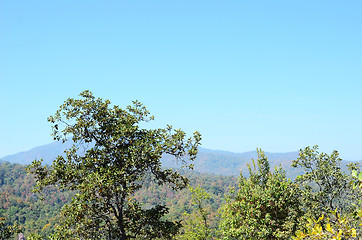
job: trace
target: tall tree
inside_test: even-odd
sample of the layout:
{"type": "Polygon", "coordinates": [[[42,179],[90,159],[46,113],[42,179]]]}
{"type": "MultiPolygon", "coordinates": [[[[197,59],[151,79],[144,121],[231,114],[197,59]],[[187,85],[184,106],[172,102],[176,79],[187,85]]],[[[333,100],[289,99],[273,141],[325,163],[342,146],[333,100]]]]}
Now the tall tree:
{"type": "Polygon", "coordinates": [[[80,94],[81,99],[68,98],[54,115],[48,118],[52,125],[54,139],[63,142],[70,140],[74,142],[73,146],[65,152],[65,156],[58,156],[51,166],[43,166],[41,161],[36,160],[28,167],[28,172],[34,174],[36,181],[35,192],[41,192],[45,186],[55,186],[62,190],[72,190],[75,194],[71,202],[62,209],[62,220],[58,230],[58,234],[69,239],[77,238],[88,239],[119,239],[142,238],[148,239],[163,238],[170,239],[177,233],[180,226],[179,222],[174,222],[163,220],[163,216],[169,211],[165,206],[156,206],[150,209],[143,209],[139,203],[131,197],[142,185],[142,181],[147,177],[160,184],[169,184],[176,190],[187,187],[188,179],[172,169],[162,169],[160,159],[165,154],[170,154],[187,167],[192,168],[190,161],[195,159],[201,138],[199,133],[195,132],[192,138],[186,139],[186,133],[179,129],[173,129],[170,125],[165,128],[151,129],[141,128],[139,124],[153,119],[144,105],[136,101],[125,109],[111,105],[110,101],[94,97],[90,91],[85,91],[80,94]]]}
{"type": "Polygon", "coordinates": [[[299,221],[303,214],[299,200],[299,190],[298,186],[285,177],[285,172],[280,168],[276,168],[272,173],[270,170],[269,161],[262,151],[258,150],[257,168],[253,159],[253,168],[249,165],[250,178],[246,179],[240,174],[238,190],[233,189],[230,193],[226,200],[226,204],[223,206],[222,217],[220,228],[223,239],[231,240],[232,239],[290,239],[297,229],[299,221]]]}
{"type": "MultiPolygon", "coordinates": [[[[297,177],[296,182],[302,186],[303,192],[303,203],[305,204],[305,208],[309,211],[313,218],[317,219],[323,215],[329,215],[333,210],[336,217],[340,213],[345,213],[351,211],[353,207],[352,203],[357,201],[360,196],[359,190],[354,190],[350,183],[353,179],[351,174],[348,174],[342,171],[341,166],[341,159],[338,152],[334,151],[329,155],[325,153],[319,153],[317,145],[312,147],[308,147],[300,150],[299,158],[292,163],[292,167],[301,167],[306,173],[297,177]]],[[[349,169],[354,170],[358,169],[357,163],[349,164],[349,169]]]]}

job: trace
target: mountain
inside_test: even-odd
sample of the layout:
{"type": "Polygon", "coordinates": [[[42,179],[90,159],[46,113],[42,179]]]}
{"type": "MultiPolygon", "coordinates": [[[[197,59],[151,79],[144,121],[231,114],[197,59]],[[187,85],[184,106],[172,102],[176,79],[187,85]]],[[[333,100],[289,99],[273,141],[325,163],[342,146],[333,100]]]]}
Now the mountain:
{"type": "MultiPolygon", "coordinates": [[[[247,164],[251,163],[251,159],[257,160],[257,152],[253,151],[241,153],[235,153],[226,151],[214,150],[200,148],[198,156],[194,163],[194,169],[199,172],[230,176],[238,176],[241,170],[244,176],[248,176],[248,169],[247,164]]],[[[50,165],[57,156],[63,154],[65,149],[69,148],[72,143],[70,142],[63,143],[59,142],[54,142],[49,144],[33,148],[33,149],[15,154],[6,156],[0,159],[11,163],[30,164],[35,159],[43,159],[44,163],[50,165]]],[[[292,161],[297,159],[298,155],[298,152],[279,153],[269,153],[265,153],[269,160],[272,168],[280,165],[286,172],[287,176],[293,179],[297,176],[303,173],[301,170],[293,168],[291,166],[292,161]]],[[[173,168],[178,168],[182,166],[172,157],[168,156],[164,156],[162,162],[164,167],[173,168]]],[[[343,165],[350,163],[343,160],[343,165]]]]}
{"type": "Polygon", "coordinates": [[[6,156],[1,158],[1,160],[7,161],[11,163],[17,163],[26,165],[27,164],[31,164],[32,160],[39,159],[37,160],[43,159],[45,164],[49,164],[50,165],[55,158],[59,155],[63,154],[64,150],[70,147],[73,144],[70,142],[65,142],[63,145],[62,142],[54,142],[52,143],[36,147],[31,149],[27,151],[21,152],[11,155],[6,156]]]}
{"type": "MultiPolygon", "coordinates": [[[[204,149],[200,148],[198,156],[194,163],[195,165],[194,169],[199,172],[204,173],[210,173],[223,175],[234,176],[239,175],[241,170],[244,176],[248,176],[248,169],[247,164],[251,163],[252,159],[257,160],[257,152],[253,151],[241,153],[236,153],[224,151],[204,149]]],[[[269,160],[272,168],[281,165],[283,169],[288,170],[286,175],[290,177],[298,175],[302,172],[295,169],[291,169],[291,165],[292,161],[297,159],[298,155],[298,152],[280,153],[269,153],[267,152],[265,153],[269,160]]],[[[163,165],[166,167],[178,167],[177,162],[171,157],[167,156],[163,158],[163,165]]]]}

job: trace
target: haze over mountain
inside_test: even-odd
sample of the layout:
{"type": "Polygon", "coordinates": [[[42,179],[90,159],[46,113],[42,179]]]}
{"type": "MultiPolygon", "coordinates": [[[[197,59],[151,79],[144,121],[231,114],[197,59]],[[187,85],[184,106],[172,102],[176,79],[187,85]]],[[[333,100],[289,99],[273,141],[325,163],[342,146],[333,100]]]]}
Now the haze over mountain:
{"type": "MultiPolygon", "coordinates": [[[[244,176],[248,176],[248,169],[247,164],[251,162],[252,159],[257,159],[257,152],[253,151],[241,153],[235,153],[226,151],[214,150],[200,148],[198,156],[194,163],[194,169],[199,172],[231,176],[237,176],[241,170],[244,176]]],[[[73,142],[65,142],[64,144],[60,142],[54,142],[49,144],[36,147],[27,151],[17,153],[0,158],[0,159],[11,163],[30,164],[35,159],[43,159],[43,163],[50,165],[57,156],[63,154],[65,149],[69,148],[73,142]]],[[[291,168],[291,164],[293,160],[297,159],[298,155],[298,152],[277,153],[269,153],[265,153],[269,160],[272,168],[280,165],[286,172],[287,176],[293,179],[298,175],[302,173],[302,170],[291,168]]],[[[180,164],[171,156],[164,156],[162,162],[164,167],[173,168],[179,168],[180,164]]],[[[348,161],[343,161],[343,166],[349,163],[348,161]]]]}

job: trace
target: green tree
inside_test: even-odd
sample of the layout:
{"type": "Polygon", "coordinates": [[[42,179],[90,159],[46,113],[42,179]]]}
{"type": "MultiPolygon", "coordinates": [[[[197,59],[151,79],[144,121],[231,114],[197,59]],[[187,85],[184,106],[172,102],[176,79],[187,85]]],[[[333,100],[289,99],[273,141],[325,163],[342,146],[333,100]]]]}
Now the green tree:
{"type": "Polygon", "coordinates": [[[206,207],[206,201],[210,199],[210,195],[202,188],[199,186],[195,187],[197,188],[189,187],[191,194],[192,199],[191,202],[197,208],[191,214],[187,213],[184,213],[183,232],[177,239],[194,240],[206,240],[211,239],[212,235],[212,231],[209,226],[208,219],[209,212],[206,207]]]}
{"type": "Polygon", "coordinates": [[[352,171],[351,175],[344,174],[340,167],[341,161],[337,151],[333,151],[331,155],[323,153],[319,154],[317,145],[312,148],[308,147],[300,151],[300,157],[292,163],[294,167],[303,167],[307,172],[296,180],[304,185],[303,203],[304,202],[309,215],[308,222],[305,227],[297,232],[293,239],[297,240],[308,239],[361,239],[361,233],[360,229],[362,216],[362,212],[360,208],[360,196],[362,184],[362,173],[358,174],[359,168],[357,164],[350,164],[348,168],[352,171]],[[317,190],[311,189],[313,185],[317,186],[317,190]]]}
{"type": "Polygon", "coordinates": [[[163,216],[169,211],[165,206],[156,206],[150,209],[143,209],[139,203],[131,197],[142,185],[144,178],[150,178],[158,184],[168,184],[176,190],[187,187],[188,179],[172,169],[161,169],[161,157],[165,154],[170,154],[188,168],[193,168],[189,161],[195,160],[201,136],[198,132],[194,133],[193,138],[186,139],[186,133],[179,129],[174,130],[170,125],[166,128],[150,129],[140,128],[140,124],[154,119],[142,104],[136,101],[125,109],[111,105],[110,101],[94,97],[90,91],[85,91],[80,94],[81,99],[68,98],[54,115],[48,118],[52,125],[54,139],[63,142],[70,140],[74,142],[73,146],[65,152],[65,156],[58,156],[51,166],[43,166],[41,161],[36,160],[28,167],[28,172],[35,175],[36,181],[35,192],[41,192],[45,186],[55,186],[64,191],[69,190],[74,191],[74,196],[71,202],[62,209],[62,217],[57,234],[61,237],[69,239],[119,239],[142,238],[148,239],[161,238],[170,238],[176,234],[180,227],[180,223],[164,220],[163,216]]]}
{"type": "Polygon", "coordinates": [[[20,233],[20,228],[16,223],[12,225],[6,224],[6,218],[0,217],[0,240],[5,240],[14,238],[14,235],[18,233],[20,233]]]}
{"type": "Polygon", "coordinates": [[[358,238],[356,229],[352,227],[349,219],[341,216],[336,212],[331,216],[335,219],[324,219],[324,214],[317,220],[312,219],[308,217],[308,222],[304,228],[306,230],[298,230],[295,236],[292,237],[293,240],[313,240],[311,239],[326,240],[333,239],[340,240],[349,239],[347,240],[362,239],[358,238]]]}
{"type": "Polygon", "coordinates": [[[271,172],[268,160],[262,151],[258,149],[257,170],[253,159],[253,171],[249,164],[250,177],[247,179],[240,173],[239,182],[239,186],[237,190],[233,189],[227,197],[225,206],[223,206],[222,217],[220,228],[223,239],[290,239],[297,229],[300,219],[304,215],[300,207],[298,186],[285,177],[285,172],[280,168],[275,168],[274,172],[271,172]]]}
{"type": "MultiPolygon", "coordinates": [[[[296,182],[301,185],[303,192],[303,198],[302,202],[305,204],[305,208],[314,219],[317,219],[324,215],[328,216],[333,210],[335,213],[335,218],[340,213],[352,212],[354,207],[352,203],[356,202],[360,196],[358,191],[354,190],[351,185],[352,175],[344,173],[341,169],[341,159],[338,152],[334,151],[329,155],[325,153],[319,153],[317,145],[311,148],[309,147],[300,150],[299,158],[292,163],[292,167],[301,167],[306,173],[297,177],[296,182]]],[[[348,167],[352,170],[358,169],[356,164],[352,164],[348,167]]]]}

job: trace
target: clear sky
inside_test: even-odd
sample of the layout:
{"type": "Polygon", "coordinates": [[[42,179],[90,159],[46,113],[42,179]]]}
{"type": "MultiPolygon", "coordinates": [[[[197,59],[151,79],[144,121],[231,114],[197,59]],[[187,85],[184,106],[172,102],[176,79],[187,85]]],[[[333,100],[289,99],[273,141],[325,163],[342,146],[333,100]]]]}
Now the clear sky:
{"type": "Polygon", "coordinates": [[[317,1],[313,0],[263,1],[203,1],[199,0],[161,1],[99,1],[85,0],[39,1],[0,0],[0,157],[52,142],[50,124],[45,120],[69,97],[76,97],[85,89],[91,90],[96,96],[109,99],[115,104],[125,107],[136,99],[146,104],[156,119],[150,126],[164,126],[168,123],[189,133],[198,130],[203,136],[203,148],[242,152],[254,150],[259,147],[268,152],[287,152],[318,144],[321,150],[329,153],[336,148],[345,160],[362,160],[362,1],[317,1]]]}

